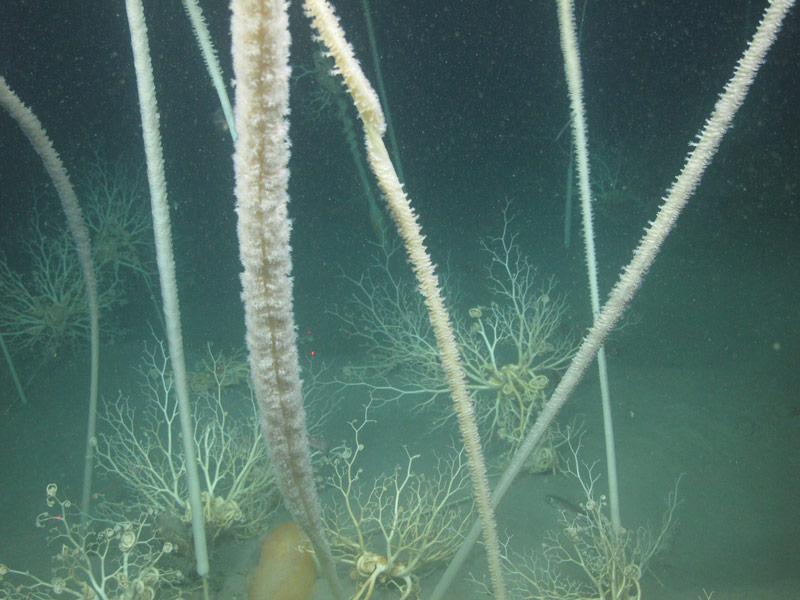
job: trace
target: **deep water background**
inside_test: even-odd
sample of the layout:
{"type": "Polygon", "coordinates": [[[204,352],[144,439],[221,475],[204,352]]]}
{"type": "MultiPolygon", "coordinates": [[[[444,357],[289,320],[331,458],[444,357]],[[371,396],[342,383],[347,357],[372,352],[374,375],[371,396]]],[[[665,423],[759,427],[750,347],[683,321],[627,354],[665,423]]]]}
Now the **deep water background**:
{"type": "MultiPolygon", "coordinates": [[[[722,598],[796,598],[800,593],[800,516],[795,505],[800,494],[800,311],[800,119],[800,21],[795,7],[713,163],[630,308],[638,322],[608,343],[624,517],[631,525],[657,522],[676,476],[685,473],[674,546],[655,568],[665,587],[647,577],[646,598],[696,598],[704,587],[722,598]]],[[[399,1],[372,5],[377,44],[409,191],[435,260],[457,276],[466,303],[486,301],[480,239],[501,233],[503,207],[509,202],[520,249],[570,297],[569,325],[581,332],[590,320],[579,216],[573,215],[571,247],[563,247],[563,217],[569,129],[558,135],[570,119],[553,2],[399,1]]],[[[619,171],[619,194],[594,202],[602,294],[609,290],[675,175],[756,25],[762,1],[589,1],[581,20],[581,52],[594,174],[619,171]]],[[[243,340],[230,136],[213,124],[218,104],[180,3],[145,2],[159,100],[187,354],[201,357],[209,340],[220,348],[240,348],[243,340]]],[[[5,0],[0,7],[0,73],[42,120],[68,169],[77,171],[93,153],[138,164],[143,160],[138,107],[124,4],[119,2],[5,0]]],[[[314,104],[315,79],[300,75],[313,66],[314,45],[299,3],[291,4],[293,47],[291,200],[297,322],[304,335],[303,353],[321,363],[347,362],[362,353],[329,310],[352,294],[340,271],[358,276],[375,250],[362,190],[335,111],[314,104]]],[[[31,523],[43,507],[44,485],[56,480],[76,499],[80,493],[89,343],[54,357],[19,356],[31,403],[21,407],[4,367],[0,374],[0,562],[47,565],[51,553],[31,523]]],[[[47,183],[41,164],[10,118],[0,116],[0,249],[11,260],[25,261],[19,241],[31,232],[32,190],[47,183]]],[[[576,494],[562,476],[523,477],[499,511],[500,527],[536,547],[542,530],[556,525],[544,493],[576,494]]],[[[126,332],[104,347],[101,392],[105,397],[135,389],[135,373],[153,316],[148,302],[138,302],[118,315],[126,332]]],[[[587,418],[587,459],[602,458],[596,375],[591,370],[567,411],[587,418]]],[[[370,79],[375,79],[360,2],[337,3],[344,28],[370,79]]],[[[403,444],[432,445],[420,427],[391,427],[409,417],[399,408],[379,419],[387,456],[403,444]]],[[[227,2],[203,4],[228,83],[232,78],[227,2]]],[[[354,395],[333,428],[332,438],[347,436],[347,419],[357,417],[362,397],[354,395]]]]}

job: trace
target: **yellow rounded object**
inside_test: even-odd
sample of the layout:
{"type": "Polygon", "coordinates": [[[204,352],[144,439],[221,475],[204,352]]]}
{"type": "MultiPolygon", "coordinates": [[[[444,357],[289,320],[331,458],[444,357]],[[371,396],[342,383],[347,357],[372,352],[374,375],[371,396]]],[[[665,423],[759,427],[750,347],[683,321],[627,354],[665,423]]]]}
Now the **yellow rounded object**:
{"type": "Polygon", "coordinates": [[[280,525],[271,531],[262,541],[262,551],[260,561],[251,574],[249,586],[249,600],[311,600],[317,575],[313,553],[307,536],[295,522],[288,522],[280,525]]]}

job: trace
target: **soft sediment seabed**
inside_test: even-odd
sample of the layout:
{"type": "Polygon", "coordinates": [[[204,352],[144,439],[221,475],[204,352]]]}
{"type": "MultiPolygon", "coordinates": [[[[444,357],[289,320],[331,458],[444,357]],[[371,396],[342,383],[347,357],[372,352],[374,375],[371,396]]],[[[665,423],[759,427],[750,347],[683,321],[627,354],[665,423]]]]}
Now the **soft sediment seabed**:
{"type": "MultiPolygon", "coordinates": [[[[643,579],[646,599],[696,598],[703,589],[716,592],[714,598],[795,598],[800,585],[795,572],[800,546],[797,535],[797,476],[799,468],[800,421],[783,357],[792,347],[712,365],[626,365],[624,348],[610,361],[617,432],[623,521],[627,527],[660,523],[668,493],[681,472],[680,500],[671,548],[653,559],[652,571],[663,584],[663,588],[650,574],[643,579]]],[[[57,550],[44,544],[44,531],[34,527],[35,516],[44,509],[44,485],[55,480],[68,495],[79,489],[83,412],[66,404],[82,397],[72,391],[85,380],[78,365],[63,364],[52,367],[49,382],[31,386],[32,405],[12,407],[2,420],[0,478],[3,490],[0,529],[1,562],[43,573],[57,550]]],[[[581,500],[576,484],[564,475],[523,475],[499,509],[499,530],[512,535],[513,546],[538,548],[542,532],[557,525],[557,512],[545,502],[545,494],[555,494],[576,502],[581,500]]],[[[396,406],[375,409],[372,415],[378,422],[365,432],[366,460],[377,469],[391,469],[391,458],[404,442],[416,452],[432,452],[435,439],[413,433],[424,425],[418,416],[406,417],[410,427],[395,427],[405,416],[396,406]]],[[[258,551],[255,541],[222,544],[216,551],[215,586],[229,594],[242,589],[258,551]]],[[[602,455],[599,409],[594,402],[596,382],[590,374],[569,408],[569,414],[585,414],[584,460],[591,461],[602,455]]],[[[334,419],[326,434],[344,439],[348,434],[344,420],[334,419]]],[[[360,399],[354,394],[350,415],[357,419],[360,399]]],[[[473,597],[466,584],[458,587],[459,597],[473,597]]],[[[100,493],[108,483],[101,478],[97,483],[100,493]]],[[[472,561],[473,568],[482,569],[481,560],[472,561]]],[[[111,352],[123,361],[127,353],[111,352]]],[[[120,363],[119,373],[131,367],[120,363]]]]}

